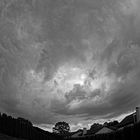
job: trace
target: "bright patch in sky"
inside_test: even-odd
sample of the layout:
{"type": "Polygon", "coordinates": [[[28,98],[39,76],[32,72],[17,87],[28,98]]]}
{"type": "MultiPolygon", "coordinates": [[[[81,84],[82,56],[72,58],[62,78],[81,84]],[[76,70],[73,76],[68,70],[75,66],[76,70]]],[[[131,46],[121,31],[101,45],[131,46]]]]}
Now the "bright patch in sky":
{"type": "Polygon", "coordinates": [[[67,121],[72,124],[83,124],[95,119],[101,119],[105,120],[116,117],[134,110],[134,108],[140,104],[140,27],[140,1],[138,0],[28,0],[0,0],[0,87],[0,110],[12,114],[26,118],[37,124],[48,124],[48,127],[58,121],[67,121]]]}

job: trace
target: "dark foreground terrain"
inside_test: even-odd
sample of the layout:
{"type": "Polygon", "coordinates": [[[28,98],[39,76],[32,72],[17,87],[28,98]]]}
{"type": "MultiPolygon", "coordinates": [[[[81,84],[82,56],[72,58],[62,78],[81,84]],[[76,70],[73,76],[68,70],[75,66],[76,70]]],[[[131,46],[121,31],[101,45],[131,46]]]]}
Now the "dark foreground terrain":
{"type": "Polygon", "coordinates": [[[140,122],[130,125],[125,126],[120,128],[114,132],[111,133],[94,135],[82,136],[77,138],[73,138],[67,137],[67,138],[57,135],[53,133],[48,132],[34,126],[33,126],[31,122],[23,118],[14,118],[5,114],[0,114],[0,140],[65,140],[63,139],[71,140],[140,140],[140,122]]]}
{"type": "Polygon", "coordinates": [[[24,139],[16,138],[9,136],[8,136],[4,134],[1,134],[0,132],[0,140],[26,140],[24,139]]]}

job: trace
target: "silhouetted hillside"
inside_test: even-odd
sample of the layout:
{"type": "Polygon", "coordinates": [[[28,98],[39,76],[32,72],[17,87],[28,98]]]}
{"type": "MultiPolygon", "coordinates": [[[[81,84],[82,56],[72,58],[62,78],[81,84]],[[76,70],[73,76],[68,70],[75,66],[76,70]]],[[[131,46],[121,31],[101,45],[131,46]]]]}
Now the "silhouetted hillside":
{"type": "Polygon", "coordinates": [[[26,139],[31,140],[45,140],[47,139],[51,140],[56,139],[58,140],[63,138],[59,136],[58,135],[54,135],[54,134],[43,130],[39,128],[33,126],[31,122],[23,118],[14,118],[10,116],[5,115],[7,114],[1,114],[0,112],[0,133],[1,133],[14,137],[26,139]]]}

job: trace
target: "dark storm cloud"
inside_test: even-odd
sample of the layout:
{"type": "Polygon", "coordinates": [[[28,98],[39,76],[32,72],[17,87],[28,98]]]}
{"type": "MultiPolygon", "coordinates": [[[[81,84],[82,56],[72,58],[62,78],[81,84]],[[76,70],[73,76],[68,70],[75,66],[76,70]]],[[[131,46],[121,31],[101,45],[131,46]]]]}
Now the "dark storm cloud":
{"type": "MultiPolygon", "coordinates": [[[[95,116],[102,118],[106,118],[115,117],[132,110],[138,105],[140,104],[139,84],[140,80],[140,30],[139,26],[140,22],[140,12],[139,8],[140,4],[139,0],[68,0],[30,0],[9,0],[11,1],[2,0],[0,3],[0,110],[14,115],[26,117],[37,124],[46,123],[50,124],[63,119],[67,120],[70,118],[75,122],[89,119],[95,116]],[[90,86],[89,81],[95,81],[93,87],[96,86],[93,91],[89,90],[82,85],[78,84],[73,85],[74,88],[69,90],[64,93],[62,91],[56,90],[52,85],[58,86],[59,82],[60,81],[52,80],[61,66],[66,64],[69,66],[83,66],[88,72],[88,79],[83,83],[87,86],[90,86]]],[[[58,79],[62,77],[58,74],[58,79]]]]}

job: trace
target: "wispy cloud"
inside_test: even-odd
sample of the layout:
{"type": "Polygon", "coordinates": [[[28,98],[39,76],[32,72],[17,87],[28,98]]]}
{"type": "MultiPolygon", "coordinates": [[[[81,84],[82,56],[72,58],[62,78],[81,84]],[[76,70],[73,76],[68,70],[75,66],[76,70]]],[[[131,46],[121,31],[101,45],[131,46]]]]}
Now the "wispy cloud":
{"type": "Polygon", "coordinates": [[[1,111],[27,118],[37,125],[50,129],[52,125],[58,121],[64,120],[69,122],[74,130],[80,125],[87,126],[93,122],[91,121],[104,120],[118,117],[122,114],[130,112],[134,110],[135,106],[140,105],[140,88],[139,84],[140,80],[140,31],[139,27],[140,21],[139,0],[108,0],[104,1],[94,0],[56,0],[58,1],[44,0],[27,2],[26,0],[11,0],[7,3],[2,1],[0,3],[1,8],[0,13],[0,107],[1,111]]]}

